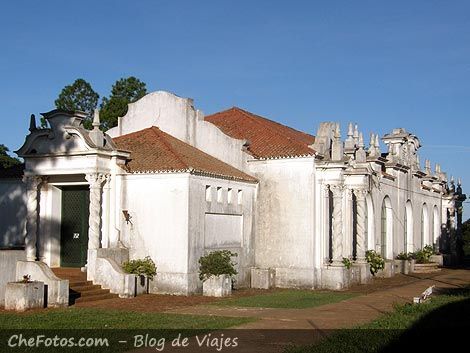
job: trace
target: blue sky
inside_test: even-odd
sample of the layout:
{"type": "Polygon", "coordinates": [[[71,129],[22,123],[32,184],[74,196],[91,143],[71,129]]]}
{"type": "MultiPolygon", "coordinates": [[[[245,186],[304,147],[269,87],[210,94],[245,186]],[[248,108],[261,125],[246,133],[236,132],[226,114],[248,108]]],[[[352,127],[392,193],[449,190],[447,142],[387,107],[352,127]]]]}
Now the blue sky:
{"type": "Polygon", "coordinates": [[[449,174],[462,177],[465,189],[470,180],[470,1],[252,1],[158,1],[27,1],[17,0],[0,3],[0,141],[14,151],[21,145],[28,128],[29,114],[49,111],[62,87],[80,77],[89,81],[101,96],[108,95],[112,83],[118,78],[134,75],[146,82],[149,90],[166,90],[195,99],[195,105],[207,114],[235,105],[294,127],[314,134],[319,122],[329,120],[342,122],[344,132],[349,121],[357,122],[367,137],[370,132],[386,133],[395,127],[403,127],[419,136],[422,142],[421,161],[427,158],[440,163],[449,174]]]}

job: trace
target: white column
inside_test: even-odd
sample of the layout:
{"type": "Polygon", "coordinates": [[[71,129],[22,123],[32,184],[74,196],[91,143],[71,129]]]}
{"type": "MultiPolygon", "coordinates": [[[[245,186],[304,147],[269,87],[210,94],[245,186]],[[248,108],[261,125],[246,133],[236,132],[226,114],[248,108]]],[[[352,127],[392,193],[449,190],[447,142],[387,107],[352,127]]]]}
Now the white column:
{"type": "Polygon", "coordinates": [[[101,235],[102,233],[101,247],[106,248],[110,247],[110,237],[109,233],[110,223],[110,180],[111,176],[108,174],[104,176],[103,196],[102,205],[102,222],[101,235]]]}
{"type": "Polygon", "coordinates": [[[329,225],[332,220],[331,220],[329,216],[330,204],[329,206],[330,200],[329,201],[330,192],[329,185],[325,184],[322,184],[321,206],[322,210],[320,221],[322,228],[323,239],[322,244],[322,250],[323,248],[322,255],[325,263],[329,263],[330,260],[329,255],[329,247],[332,246],[329,242],[329,225]]]}
{"type": "Polygon", "coordinates": [[[26,257],[28,261],[36,261],[37,257],[37,242],[38,220],[38,187],[41,182],[41,178],[37,176],[24,176],[22,181],[26,184],[27,204],[26,231],[25,237],[26,257]]]}
{"type": "Polygon", "coordinates": [[[101,213],[101,203],[102,183],[104,179],[104,174],[99,173],[86,174],[86,179],[89,183],[90,191],[89,218],[88,247],[89,250],[94,249],[100,248],[100,235],[101,213]]]}
{"type": "Polygon", "coordinates": [[[367,240],[365,234],[366,227],[367,227],[365,214],[366,210],[366,197],[367,191],[364,189],[355,189],[354,193],[356,197],[356,201],[357,213],[356,218],[357,222],[356,227],[356,254],[358,262],[365,262],[365,254],[367,246],[367,240]]]}
{"type": "Polygon", "coordinates": [[[343,186],[337,185],[331,185],[330,188],[333,194],[333,203],[332,226],[332,260],[334,265],[341,265],[343,256],[343,236],[342,232],[343,222],[342,212],[343,196],[343,186]]]}
{"type": "Polygon", "coordinates": [[[353,254],[354,223],[354,219],[353,190],[350,188],[344,188],[345,204],[343,216],[343,256],[346,257],[352,258],[353,254]]]}

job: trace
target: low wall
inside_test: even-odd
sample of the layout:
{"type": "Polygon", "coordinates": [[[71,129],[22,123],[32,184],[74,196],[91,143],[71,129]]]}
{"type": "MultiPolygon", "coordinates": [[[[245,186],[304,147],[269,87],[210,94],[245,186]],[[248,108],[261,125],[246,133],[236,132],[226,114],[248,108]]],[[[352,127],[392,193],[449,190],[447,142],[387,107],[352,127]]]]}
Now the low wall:
{"type": "Polygon", "coordinates": [[[47,264],[39,261],[17,261],[16,266],[16,280],[21,280],[26,274],[31,276],[31,280],[44,282],[47,287],[47,307],[64,307],[69,305],[69,281],[57,277],[48,266],[47,264]]]}
{"type": "Polygon", "coordinates": [[[5,292],[6,284],[16,280],[16,265],[17,261],[22,260],[26,260],[26,254],[23,248],[22,250],[0,250],[0,305],[3,306],[5,298],[5,292]]]}
{"type": "Polygon", "coordinates": [[[124,272],[120,266],[113,259],[107,258],[97,258],[95,261],[94,283],[101,285],[105,289],[109,289],[111,293],[115,293],[119,295],[119,297],[124,298],[134,297],[136,293],[136,275],[124,272]]]}

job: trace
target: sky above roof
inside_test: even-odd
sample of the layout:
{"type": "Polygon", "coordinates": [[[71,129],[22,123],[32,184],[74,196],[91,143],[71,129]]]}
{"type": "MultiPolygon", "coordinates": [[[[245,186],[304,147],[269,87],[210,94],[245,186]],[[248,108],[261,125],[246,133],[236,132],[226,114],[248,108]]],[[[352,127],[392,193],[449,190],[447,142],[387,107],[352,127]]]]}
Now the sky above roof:
{"type": "Polygon", "coordinates": [[[344,135],[349,121],[356,122],[367,137],[371,131],[383,135],[397,127],[404,127],[419,137],[423,146],[420,151],[422,163],[426,157],[434,163],[439,162],[447,173],[463,179],[464,191],[470,180],[470,39],[470,2],[466,1],[244,1],[149,1],[30,1],[17,0],[2,3],[0,14],[0,142],[14,150],[21,146],[28,128],[30,114],[50,111],[62,87],[80,77],[89,81],[101,96],[108,95],[113,81],[132,74],[146,82],[150,91],[159,89],[171,91],[181,96],[194,98],[196,107],[208,114],[236,106],[314,135],[320,121],[339,121],[344,135]]]}

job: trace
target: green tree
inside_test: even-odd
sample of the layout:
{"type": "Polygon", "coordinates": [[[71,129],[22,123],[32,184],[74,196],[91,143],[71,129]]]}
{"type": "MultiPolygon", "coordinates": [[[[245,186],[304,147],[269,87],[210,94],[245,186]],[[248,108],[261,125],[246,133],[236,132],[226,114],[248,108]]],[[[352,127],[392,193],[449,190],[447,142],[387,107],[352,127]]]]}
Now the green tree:
{"type": "MultiPolygon", "coordinates": [[[[95,92],[90,84],[83,79],[79,78],[71,85],[68,85],[64,87],[55,101],[55,105],[57,109],[72,111],[77,111],[77,110],[85,112],[87,116],[83,123],[85,128],[91,129],[94,109],[98,106],[99,94],[95,92]]],[[[46,123],[42,117],[40,126],[45,127],[46,123]]]]}
{"type": "Polygon", "coordinates": [[[463,247],[463,251],[465,255],[466,256],[470,256],[470,219],[467,219],[462,225],[462,233],[463,247]]]}
{"type": "Polygon", "coordinates": [[[104,97],[100,107],[100,118],[103,130],[106,130],[115,126],[117,126],[118,117],[122,117],[127,113],[128,105],[129,103],[133,103],[147,94],[146,84],[134,76],[119,79],[112,87],[111,93],[109,97],[104,97]]]}
{"type": "Polygon", "coordinates": [[[0,145],[0,168],[4,169],[9,168],[13,166],[21,164],[21,162],[19,159],[12,157],[8,155],[9,150],[5,145],[1,144],[0,145]]]}

